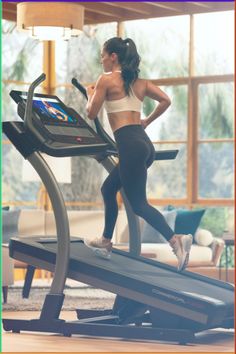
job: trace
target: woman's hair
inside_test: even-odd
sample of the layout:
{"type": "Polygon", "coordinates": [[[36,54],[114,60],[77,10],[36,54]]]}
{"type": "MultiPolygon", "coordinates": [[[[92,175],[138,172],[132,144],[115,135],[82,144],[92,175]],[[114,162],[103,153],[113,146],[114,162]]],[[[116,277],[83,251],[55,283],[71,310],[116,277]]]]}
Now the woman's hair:
{"type": "Polygon", "coordinates": [[[137,51],[136,46],[132,39],[128,38],[124,40],[119,37],[113,37],[105,42],[103,47],[105,51],[109,54],[116,53],[118,58],[119,63],[121,66],[122,73],[121,74],[124,81],[124,86],[126,94],[130,95],[129,94],[130,89],[130,85],[137,79],[140,71],[139,69],[140,57],[137,51]]]}

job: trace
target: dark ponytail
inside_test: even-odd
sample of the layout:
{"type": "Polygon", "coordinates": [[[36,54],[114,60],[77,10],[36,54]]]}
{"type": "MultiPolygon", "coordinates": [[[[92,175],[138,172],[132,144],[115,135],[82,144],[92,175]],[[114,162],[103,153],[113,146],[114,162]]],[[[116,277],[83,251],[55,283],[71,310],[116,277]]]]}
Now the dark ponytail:
{"type": "Polygon", "coordinates": [[[135,82],[138,77],[140,71],[139,69],[140,57],[137,51],[136,46],[132,39],[128,38],[124,40],[118,37],[115,37],[110,39],[104,43],[104,50],[110,54],[115,53],[117,54],[118,60],[121,67],[122,73],[121,73],[124,83],[124,88],[127,95],[129,95],[130,89],[130,85],[135,82]]]}

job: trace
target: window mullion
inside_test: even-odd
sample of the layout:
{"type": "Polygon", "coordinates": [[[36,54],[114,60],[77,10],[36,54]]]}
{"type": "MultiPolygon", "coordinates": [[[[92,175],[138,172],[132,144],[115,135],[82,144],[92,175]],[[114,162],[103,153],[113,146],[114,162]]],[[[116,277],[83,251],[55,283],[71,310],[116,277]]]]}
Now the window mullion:
{"type": "Polygon", "coordinates": [[[197,153],[198,155],[197,149],[198,143],[197,145],[198,133],[198,93],[197,91],[198,87],[190,77],[188,88],[188,134],[187,157],[188,164],[187,169],[187,195],[189,204],[192,204],[196,202],[198,193],[198,166],[197,153]]]}

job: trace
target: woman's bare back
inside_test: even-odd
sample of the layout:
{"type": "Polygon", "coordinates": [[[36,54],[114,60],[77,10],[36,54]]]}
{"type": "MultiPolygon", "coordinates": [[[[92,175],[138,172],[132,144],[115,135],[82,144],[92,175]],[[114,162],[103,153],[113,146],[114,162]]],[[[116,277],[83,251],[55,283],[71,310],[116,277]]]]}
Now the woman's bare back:
{"type": "MultiPolygon", "coordinates": [[[[113,131],[113,132],[118,129],[124,126],[134,124],[141,124],[141,116],[139,112],[135,111],[122,111],[122,106],[120,112],[109,113],[108,116],[109,122],[113,131]]],[[[117,72],[106,74],[107,78],[107,88],[106,101],[112,101],[119,100],[127,96],[125,92],[123,78],[122,80],[121,73],[117,72]]],[[[137,98],[142,102],[145,96],[146,86],[146,80],[137,79],[132,86],[133,92],[137,98]]]]}

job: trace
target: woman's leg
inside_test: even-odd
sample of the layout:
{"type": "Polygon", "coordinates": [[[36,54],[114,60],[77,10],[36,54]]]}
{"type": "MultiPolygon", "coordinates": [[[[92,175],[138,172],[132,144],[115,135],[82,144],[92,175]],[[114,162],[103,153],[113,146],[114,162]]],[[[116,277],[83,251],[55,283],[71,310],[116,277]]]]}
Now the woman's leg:
{"type": "Polygon", "coordinates": [[[118,214],[118,206],[116,196],[117,198],[117,193],[121,188],[121,184],[118,165],[116,166],[108,176],[104,182],[101,188],[101,190],[104,202],[105,212],[105,224],[103,233],[103,237],[110,239],[112,238],[113,233],[117,218],[118,214]]]}
{"type": "MultiPolygon", "coordinates": [[[[151,165],[148,162],[149,153],[143,156],[136,151],[136,154],[132,153],[129,150],[120,160],[120,178],[126,195],[131,205],[133,210],[136,214],[144,219],[152,226],[157,230],[169,241],[174,234],[174,231],[170,228],[162,214],[148,203],[146,193],[147,171],[147,166],[151,165]]],[[[148,146],[146,146],[146,150],[150,150],[148,146]]]]}
{"type": "Polygon", "coordinates": [[[135,148],[130,147],[130,149],[125,149],[126,153],[120,155],[120,176],[123,188],[130,203],[135,213],[143,218],[166,238],[169,242],[178,260],[178,269],[181,270],[185,269],[188,263],[190,250],[192,242],[192,235],[176,235],[172,229],[170,228],[162,214],[148,203],[146,195],[147,167],[152,163],[152,159],[150,157],[152,150],[149,143],[140,142],[133,145],[135,148]]]}
{"type": "Polygon", "coordinates": [[[97,237],[93,239],[85,239],[84,242],[87,246],[93,248],[96,253],[99,257],[106,258],[110,259],[110,252],[112,247],[112,243],[111,241],[118,214],[118,206],[116,198],[118,190],[121,188],[121,184],[118,167],[116,166],[108,176],[104,182],[101,189],[104,201],[105,213],[105,224],[103,234],[103,236],[97,237]]]}
{"type": "Polygon", "coordinates": [[[170,228],[162,214],[148,203],[146,195],[147,169],[153,161],[154,152],[153,147],[148,138],[144,133],[141,126],[129,126],[119,129],[115,134],[119,152],[119,166],[114,169],[103,184],[102,190],[105,206],[105,225],[103,237],[99,239],[86,242],[89,247],[105,248],[109,252],[112,246],[111,239],[118,213],[118,207],[116,199],[117,192],[122,186],[131,205],[135,213],[143,218],[158,231],[169,241],[172,248],[178,259],[178,269],[181,270],[187,266],[190,249],[192,242],[192,235],[175,235],[173,230],[170,228]]]}

